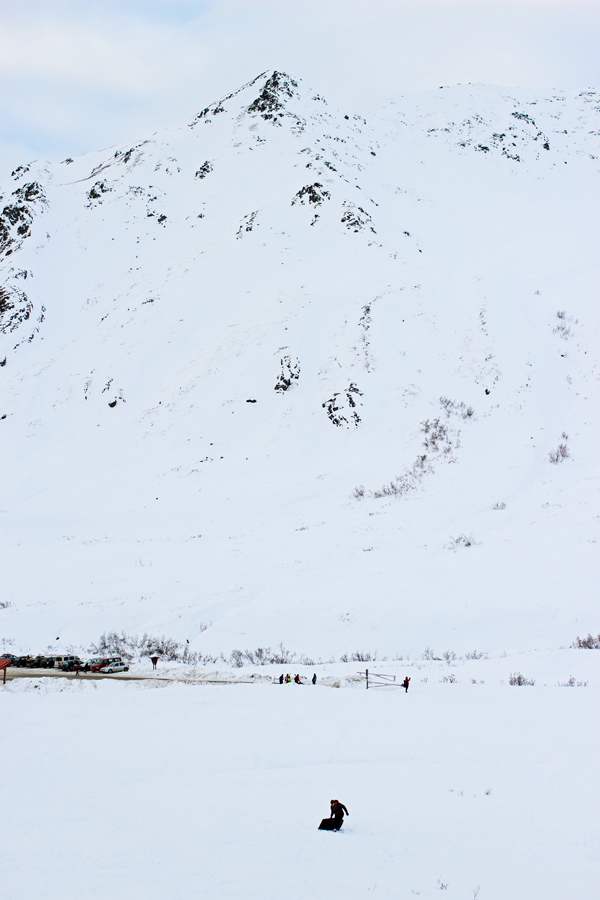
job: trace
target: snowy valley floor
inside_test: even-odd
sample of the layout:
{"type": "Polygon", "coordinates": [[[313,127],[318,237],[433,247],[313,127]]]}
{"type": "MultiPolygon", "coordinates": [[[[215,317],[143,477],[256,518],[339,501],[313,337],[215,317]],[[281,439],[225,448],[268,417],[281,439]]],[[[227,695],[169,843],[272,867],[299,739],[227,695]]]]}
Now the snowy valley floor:
{"type": "MultiPolygon", "coordinates": [[[[135,682],[17,679],[0,688],[0,711],[6,745],[0,779],[5,825],[0,846],[1,884],[7,896],[55,900],[66,895],[117,900],[152,897],[174,900],[191,897],[255,900],[337,900],[368,897],[462,900],[590,900],[597,896],[599,787],[597,780],[599,652],[560,650],[449,665],[437,662],[367,664],[374,670],[412,676],[409,694],[398,688],[365,691],[361,683],[348,680],[364,663],[317,667],[318,676],[342,687],[257,684],[206,685],[151,681],[135,682]],[[333,796],[346,804],[351,815],[339,835],[316,830],[333,796]],[[534,686],[510,686],[507,675],[519,671],[536,682],[534,686]]],[[[274,666],[231,673],[227,677],[274,676],[274,666]]]]}

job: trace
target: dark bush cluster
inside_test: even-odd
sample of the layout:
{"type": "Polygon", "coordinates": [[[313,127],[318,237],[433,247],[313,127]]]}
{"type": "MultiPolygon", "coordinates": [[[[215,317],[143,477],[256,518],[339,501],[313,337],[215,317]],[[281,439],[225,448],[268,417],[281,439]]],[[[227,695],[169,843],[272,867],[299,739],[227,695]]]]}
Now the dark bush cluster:
{"type": "Polygon", "coordinates": [[[577,637],[576,641],[573,643],[572,647],[578,649],[600,649],[600,635],[594,636],[590,633],[584,638],[577,637]]]}
{"type": "Polygon", "coordinates": [[[535,680],[531,679],[528,679],[520,673],[512,673],[509,677],[509,684],[519,686],[531,686],[535,685],[535,680]]]}
{"type": "Polygon", "coordinates": [[[570,456],[566,441],[568,440],[568,435],[563,431],[561,440],[556,449],[552,451],[548,454],[550,462],[555,465],[561,462],[570,456]]]}
{"type": "Polygon", "coordinates": [[[289,665],[293,663],[300,665],[314,665],[314,660],[305,656],[299,656],[296,652],[292,652],[286,649],[281,642],[277,650],[273,650],[269,647],[252,650],[233,650],[229,659],[230,664],[236,667],[240,668],[246,665],[268,665],[272,664],[281,665],[289,665]]]}
{"type": "Polygon", "coordinates": [[[361,662],[377,661],[377,652],[372,653],[368,651],[356,651],[350,654],[345,653],[340,658],[340,662],[348,662],[352,661],[361,662]]]}

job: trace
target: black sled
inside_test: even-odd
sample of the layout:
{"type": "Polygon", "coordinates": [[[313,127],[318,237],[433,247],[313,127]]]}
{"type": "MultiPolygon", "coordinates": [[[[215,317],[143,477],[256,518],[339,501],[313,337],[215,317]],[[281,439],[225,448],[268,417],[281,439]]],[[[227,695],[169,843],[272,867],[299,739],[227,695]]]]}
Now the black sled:
{"type": "Polygon", "coordinates": [[[319,830],[339,831],[342,823],[338,823],[335,819],[331,818],[324,818],[321,822],[319,826],[319,830]]]}

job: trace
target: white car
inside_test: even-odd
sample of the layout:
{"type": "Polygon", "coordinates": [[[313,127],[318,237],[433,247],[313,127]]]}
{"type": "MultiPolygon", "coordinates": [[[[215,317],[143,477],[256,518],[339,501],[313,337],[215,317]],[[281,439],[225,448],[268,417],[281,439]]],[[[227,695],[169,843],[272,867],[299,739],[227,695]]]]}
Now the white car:
{"type": "Polygon", "coordinates": [[[110,674],[121,672],[125,672],[129,670],[129,666],[122,662],[114,662],[104,667],[99,670],[101,673],[110,674]]]}

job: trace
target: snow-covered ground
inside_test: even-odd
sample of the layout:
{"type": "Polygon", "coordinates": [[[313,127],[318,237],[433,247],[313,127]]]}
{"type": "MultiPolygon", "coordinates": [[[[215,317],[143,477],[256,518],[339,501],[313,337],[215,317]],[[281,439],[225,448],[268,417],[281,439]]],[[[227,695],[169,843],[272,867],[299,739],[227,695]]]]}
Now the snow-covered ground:
{"type": "MultiPolygon", "coordinates": [[[[593,900],[597,895],[598,839],[597,718],[600,653],[569,650],[472,661],[450,666],[443,662],[369,664],[373,670],[412,677],[408,694],[400,688],[364,689],[364,682],[349,681],[364,665],[318,667],[318,685],[241,684],[220,686],[159,682],[79,682],[62,679],[14,680],[0,694],[0,713],[7,742],[1,777],[5,824],[0,851],[3,890],[10,896],[58,900],[67,892],[95,900],[154,896],[175,900],[183,897],[324,900],[367,897],[478,900],[593,900]],[[339,835],[316,830],[334,796],[347,805],[350,815],[339,835]],[[509,675],[519,670],[534,686],[509,686],[509,675]],[[343,688],[322,685],[322,677],[343,688]]],[[[271,676],[280,672],[265,666],[256,674],[271,676]]]]}

